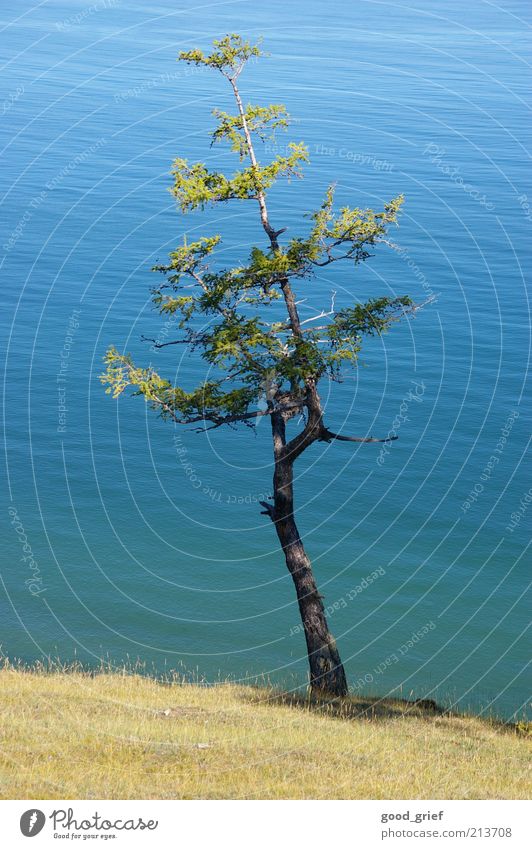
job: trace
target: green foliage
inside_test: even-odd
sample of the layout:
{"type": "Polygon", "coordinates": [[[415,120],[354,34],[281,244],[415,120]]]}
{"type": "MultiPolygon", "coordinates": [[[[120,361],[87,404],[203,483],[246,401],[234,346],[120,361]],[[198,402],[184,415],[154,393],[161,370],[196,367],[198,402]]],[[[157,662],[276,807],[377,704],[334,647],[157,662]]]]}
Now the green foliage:
{"type": "Polygon", "coordinates": [[[106,392],[116,399],[130,386],[137,390],[132,394],[144,396],[145,400],[165,418],[184,423],[192,421],[200,421],[205,418],[215,421],[223,415],[230,414],[238,415],[245,413],[255,394],[255,390],[246,386],[232,389],[226,392],[221,390],[222,381],[206,381],[191,392],[187,392],[159,376],[151,367],[146,369],[137,368],[129,355],[122,355],[112,346],[107,352],[104,361],[107,367],[106,371],[101,377],[101,381],[107,387],[106,392]]]}
{"type": "Polygon", "coordinates": [[[189,391],[171,384],[150,368],[137,368],[130,357],[112,348],[107,353],[102,381],[115,398],[131,387],[164,416],[184,423],[205,419],[217,425],[226,421],[231,424],[240,416],[247,422],[267,384],[271,405],[290,399],[293,403],[305,397],[306,388],[324,376],[340,380],[343,366],[356,363],[364,337],[386,332],[392,323],[416,308],[409,297],[376,298],[334,311],[320,313],[324,320],[305,328],[288,312],[282,316],[270,307],[296,285],[306,285],[317,269],[342,260],[355,265],[366,260],[387,235],[389,228],[397,223],[404,196],[395,197],[380,211],[345,206],[335,211],[335,185],[328,186],[322,206],[309,214],[310,230],[305,237],[292,237],[284,246],[267,220],[266,193],[281,177],[301,176],[301,165],[309,159],[304,143],[289,143],[287,153],[262,166],[256,161],[252,140],[270,138],[278,128],[286,129],[290,121],[284,105],[243,106],[235,81],[248,59],[262,55],[259,45],[253,45],[234,34],[214,42],[214,51],[208,55],[199,50],[184,51],[179,59],[218,70],[231,81],[239,111],[237,116],[214,109],[217,124],[212,134],[212,144],[226,141],[240,160],[249,159],[249,164],[229,176],[207,168],[203,162],[191,163],[179,157],[173,164],[173,194],[182,213],[233,200],[253,200],[259,202],[262,224],[268,236],[269,247],[253,247],[246,263],[230,268],[219,267],[216,252],[222,238],[216,234],[187,244],[186,240],[169,255],[169,262],[154,267],[165,279],[152,293],[153,305],[164,316],[175,316],[178,338],[167,344],[184,343],[201,354],[214,378],[189,391]]]}
{"type": "Polygon", "coordinates": [[[368,300],[365,304],[343,309],[335,313],[334,317],[327,330],[328,336],[333,345],[337,345],[340,340],[347,336],[355,339],[364,335],[370,335],[381,334],[387,330],[391,322],[397,320],[398,313],[402,313],[414,303],[408,295],[392,299],[385,297],[368,300]]]}
{"type": "Polygon", "coordinates": [[[285,156],[279,155],[269,164],[261,168],[252,166],[235,172],[230,179],[218,172],[210,172],[202,162],[190,165],[186,159],[175,159],[171,173],[174,178],[172,192],[181,211],[186,213],[198,208],[203,209],[206,205],[233,200],[257,200],[259,194],[265,192],[281,177],[301,176],[301,162],[308,162],[308,151],[303,143],[288,143],[289,154],[285,156]]]}
{"type": "Polygon", "coordinates": [[[334,186],[329,186],[324,203],[319,210],[311,215],[314,225],[308,243],[311,256],[319,258],[315,260],[317,265],[324,254],[326,263],[339,259],[354,259],[356,263],[367,259],[370,255],[367,248],[375,245],[380,238],[386,235],[389,225],[396,224],[400,209],[405,199],[401,194],[385,205],[383,211],[377,213],[370,209],[366,209],[343,207],[338,213],[334,213],[334,186]]]}
{"type": "Polygon", "coordinates": [[[270,333],[268,328],[257,317],[249,318],[239,315],[232,314],[216,325],[211,333],[205,334],[203,343],[205,359],[213,365],[235,367],[245,364],[249,373],[262,373],[264,369],[264,356],[270,354],[274,356],[279,349],[279,340],[276,334],[270,333]],[[262,359],[258,358],[262,353],[262,359]]]}
{"type": "Polygon", "coordinates": [[[343,309],[335,313],[333,319],[325,331],[330,342],[329,363],[333,374],[339,374],[339,368],[343,361],[355,362],[361,349],[364,336],[381,335],[386,332],[391,324],[410,311],[414,305],[412,299],[407,296],[392,298],[384,297],[368,300],[366,303],[343,309]]]}
{"type": "Polygon", "coordinates": [[[184,244],[174,251],[170,253],[170,263],[166,265],[156,265],[152,270],[161,272],[167,276],[169,281],[173,284],[178,284],[183,274],[192,274],[199,268],[201,268],[205,260],[214,250],[220,241],[221,237],[217,235],[209,238],[205,237],[200,238],[198,241],[187,244],[185,236],[184,244]]]}
{"type": "Polygon", "coordinates": [[[214,51],[207,56],[200,50],[182,51],[178,59],[197,66],[202,65],[218,70],[227,76],[231,76],[239,72],[247,61],[252,58],[257,58],[262,55],[266,55],[260,49],[260,44],[252,45],[237,34],[230,34],[220,40],[213,40],[214,51]]]}
{"type": "Polygon", "coordinates": [[[289,117],[285,106],[281,104],[273,104],[267,107],[247,105],[244,116],[232,116],[218,109],[212,110],[219,123],[212,135],[212,144],[225,140],[229,141],[231,150],[239,154],[241,160],[250,154],[244,131],[244,119],[250,132],[256,134],[262,141],[275,138],[275,130],[279,128],[286,129],[289,124],[289,117]]]}

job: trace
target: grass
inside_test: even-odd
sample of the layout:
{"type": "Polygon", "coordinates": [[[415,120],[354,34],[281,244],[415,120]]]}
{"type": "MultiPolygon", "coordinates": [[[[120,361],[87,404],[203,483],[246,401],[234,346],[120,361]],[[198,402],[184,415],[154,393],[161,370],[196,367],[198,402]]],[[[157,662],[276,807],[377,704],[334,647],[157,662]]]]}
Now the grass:
{"type": "Polygon", "coordinates": [[[6,664],[0,671],[0,798],[103,799],[231,799],[360,798],[383,799],[522,799],[531,795],[530,739],[526,737],[526,729],[473,717],[445,714],[434,705],[354,697],[331,704],[256,688],[225,684],[213,688],[164,682],[124,672],[91,674],[75,668],[66,671],[14,668],[6,664]]]}

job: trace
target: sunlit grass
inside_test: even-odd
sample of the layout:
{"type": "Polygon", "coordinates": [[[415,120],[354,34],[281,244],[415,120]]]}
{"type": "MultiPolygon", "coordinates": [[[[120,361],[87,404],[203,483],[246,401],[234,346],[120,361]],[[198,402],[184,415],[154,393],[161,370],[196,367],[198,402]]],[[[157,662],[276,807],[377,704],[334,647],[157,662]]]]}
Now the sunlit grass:
{"type": "Polygon", "coordinates": [[[517,728],[472,717],[449,715],[430,708],[401,701],[354,698],[328,704],[280,694],[272,689],[224,685],[208,687],[162,682],[125,671],[91,674],[75,667],[63,671],[15,668],[7,664],[0,671],[0,798],[111,798],[256,798],[387,798],[526,798],[530,793],[530,745],[525,726],[517,728]]]}

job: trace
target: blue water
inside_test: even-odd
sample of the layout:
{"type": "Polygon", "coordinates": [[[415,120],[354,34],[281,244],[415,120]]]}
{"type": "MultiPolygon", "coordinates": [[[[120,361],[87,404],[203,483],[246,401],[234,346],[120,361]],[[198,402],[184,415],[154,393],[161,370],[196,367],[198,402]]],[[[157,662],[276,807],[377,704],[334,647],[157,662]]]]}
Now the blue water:
{"type": "Polygon", "coordinates": [[[530,699],[528,547],[532,512],[526,466],[530,422],[526,391],[531,333],[525,274],[532,226],[527,85],[530,12],[527,2],[422,2],[267,2],[72,2],[3,0],[2,9],[2,215],[0,247],[3,286],[1,324],[5,371],[5,466],[0,643],[3,654],[28,661],[49,656],[91,663],[143,660],[149,669],[176,669],[192,678],[250,680],[260,674],[289,687],[306,681],[305,653],[292,587],[270,523],[260,515],[257,500],[269,491],[272,468],[268,426],[198,435],[162,422],[137,398],[108,399],[98,380],[103,352],[111,342],[188,386],[204,375],[204,367],[178,347],[151,352],[140,335],[171,337],[149,305],[150,267],[189,234],[223,234],[222,262],[236,262],[265,241],[253,208],[237,203],[183,219],[167,191],[171,159],[181,155],[226,170],[235,163],[226,148],[208,146],[212,107],[232,108],[222,77],[187,70],[174,62],[178,51],[236,30],[263,41],[271,57],[249,66],[241,80],[245,100],[286,103],[295,121],[285,140],[306,140],[312,157],[303,181],[279,184],[269,197],[272,222],[295,236],[307,227],[303,214],[319,206],[328,182],[337,181],[338,203],[377,207],[400,191],[407,197],[400,228],[391,234],[399,249],[380,248],[363,267],[328,271],[298,289],[303,318],[329,306],[332,289],[338,305],[393,292],[433,301],[415,318],[367,345],[359,368],[341,386],[322,385],[328,427],[352,434],[386,436],[399,413],[398,440],[384,456],[377,445],[316,445],[297,464],[298,517],[353,689],[372,693],[426,696],[486,713],[522,716],[530,699]]]}

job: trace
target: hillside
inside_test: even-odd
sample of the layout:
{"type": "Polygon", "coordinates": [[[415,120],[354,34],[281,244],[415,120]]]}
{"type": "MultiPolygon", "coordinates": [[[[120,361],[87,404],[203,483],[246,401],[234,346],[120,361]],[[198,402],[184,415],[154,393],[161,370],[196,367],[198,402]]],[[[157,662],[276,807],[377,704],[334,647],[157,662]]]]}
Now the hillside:
{"type": "Polygon", "coordinates": [[[530,740],[518,729],[472,717],[447,715],[430,705],[423,706],[401,701],[352,698],[339,705],[313,703],[265,689],[227,685],[209,688],[167,683],[125,673],[91,675],[78,670],[48,673],[6,667],[0,671],[0,797],[5,798],[342,798],[409,799],[526,798],[530,793],[530,740]]]}

